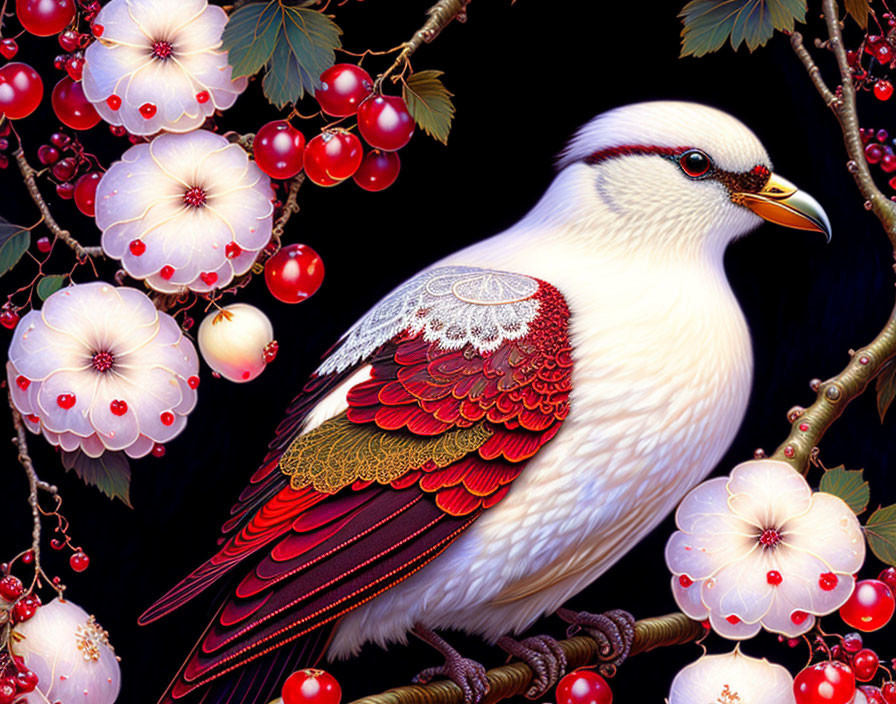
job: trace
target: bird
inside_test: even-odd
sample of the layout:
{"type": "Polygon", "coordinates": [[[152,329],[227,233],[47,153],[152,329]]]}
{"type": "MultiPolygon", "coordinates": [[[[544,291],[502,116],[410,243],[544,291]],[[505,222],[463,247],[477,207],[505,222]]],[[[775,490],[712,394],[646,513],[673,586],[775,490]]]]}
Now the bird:
{"type": "Polygon", "coordinates": [[[830,221],[818,202],[772,170],[768,154],[757,136],[739,120],[714,107],[681,101],[650,101],[610,109],[583,125],[558,158],[556,175],[536,205],[516,225],[429,265],[378,302],[339,339],[288,409],[263,460],[225,522],[219,551],[142,614],[145,625],[184,605],[213,584],[227,585],[216,613],[160,701],[260,702],[286,673],[321,660],[354,657],[368,641],[385,647],[417,636],[442,653],[446,662],[421,672],[420,681],[446,676],[460,685],[469,704],[486,694],[485,669],[453,648],[439,632],[456,629],[478,636],[530,664],[536,676],[528,696],[538,696],[556,681],[566,667],[562,652],[550,636],[517,637],[542,616],[553,614],[595,636],[619,663],[633,639],[632,616],[619,610],[594,614],[564,609],[565,602],[597,579],[669,514],[688,491],[712,471],[732,442],[743,420],[752,384],[752,349],[748,325],[724,273],[723,256],[728,244],[766,222],[831,235],[830,221]]]}

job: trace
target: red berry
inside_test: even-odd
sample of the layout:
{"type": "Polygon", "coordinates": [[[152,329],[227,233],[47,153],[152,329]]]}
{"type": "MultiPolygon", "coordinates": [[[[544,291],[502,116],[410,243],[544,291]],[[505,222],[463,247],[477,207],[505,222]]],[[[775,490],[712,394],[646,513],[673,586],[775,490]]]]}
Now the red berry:
{"type": "Polygon", "coordinates": [[[866,159],[870,165],[880,162],[885,153],[883,147],[877,143],[869,143],[864,150],[866,159]]]}
{"type": "Polygon", "coordinates": [[[889,99],[893,93],[893,86],[888,80],[880,79],[874,83],[873,90],[875,97],[881,101],[885,101],[889,99]]]}
{"type": "Polygon", "coordinates": [[[344,180],[352,176],[357,170],[363,158],[363,147],[358,137],[351,133],[344,130],[332,130],[320,134],[309,141],[304,154],[307,175],[313,180],[312,175],[323,173],[330,179],[340,181],[344,180]]]}
{"type": "Polygon", "coordinates": [[[83,73],[84,61],[83,57],[75,55],[68,58],[66,62],[65,69],[71,79],[75,81],[80,81],[83,73]]]}
{"type": "Polygon", "coordinates": [[[45,254],[50,252],[52,248],[52,244],[49,238],[45,236],[39,238],[36,243],[38,251],[45,254]]]}
{"type": "Polygon", "coordinates": [[[101,118],[91,103],[86,99],[80,82],[75,82],[67,75],[57,83],[52,92],[51,100],[54,111],[61,122],[72,129],[85,130],[92,128],[99,122],[101,118]]]}
{"type": "Polygon", "coordinates": [[[12,575],[8,575],[0,579],[0,596],[7,601],[11,602],[19,598],[24,591],[24,586],[20,579],[12,575]]]}
{"type": "Polygon", "coordinates": [[[63,199],[68,200],[72,199],[74,194],[74,184],[68,182],[56,185],[56,191],[58,196],[63,199]]]}
{"type": "Polygon", "coordinates": [[[15,679],[17,689],[19,693],[28,693],[34,691],[39,682],[38,676],[30,668],[22,671],[17,672],[15,679]]]}
{"type": "Polygon", "coordinates": [[[885,154],[882,158],[880,164],[881,168],[884,172],[889,173],[896,171],[896,155],[890,154],[885,154]]]}
{"type": "Polygon", "coordinates": [[[889,681],[889,682],[884,683],[881,689],[882,695],[887,704],[896,704],[896,682],[889,681]]]}
{"type": "Polygon", "coordinates": [[[802,670],[794,679],[794,693],[797,704],[846,704],[851,701],[855,694],[855,678],[849,666],[843,663],[832,661],[828,661],[809,666],[802,670]]]}
{"type": "Polygon", "coordinates": [[[852,660],[853,670],[855,677],[858,681],[867,682],[871,680],[877,672],[879,664],[879,659],[877,655],[873,650],[865,648],[856,653],[852,660]]]}
{"type": "Polygon", "coordinates": [[[858,582],[850,598],[840,609],[840,617],[850,626],[864,632],[868,632],[878,630],[888,623],[896,609],[896,601],[891,590],[884,582],[872,579],[858,582]]]}
{"type": "Polygon", "coordinates": [[[84,215],[92,217],[95,215],[95,209],[96,191],[103,174],[97,172],[90,172],[81,176],[75,184],[74,197],[75,204],[84,215]]]}
{"type": "Polygon", "coordinates": [[[875,56],[881,64],[888,64],[893,58],[893,49],[886,43],[880,43],[875,49],[875,56]]]}
{"type": "Polygon", "coordinates": [[[72,141],[71,137],[65,134],[59,133],[53,133],[50,138],[50,143],[59,149],[64,150],[70,146],[72,141]]]}
{"type": "Polygon", "coordinates": [[[61,181],[69,181],[74,175],[77,169],[77,160],[73,157],[65,157],[57,162],[52,168],[51,171],[52,175],[57,179],[61,181]]]}
{"type": "Polygon", "coordinates": [[[876,137],[878,141],[882,143],[886,142],[889,136],[887,129],[881,129],[876,132],[876,137]]]}
{"type": "Polygon", "coordinates": [[[358,170],[353,177],[356,184],[365,190],[374,192],[384,190],[394,183],[400,171],[400,160],[398,154],[394,152],[385,152],[379,149],[374,149],[366,154],[358,170]]]}
{"type": "Polygon", "coordinates": [[[261,170],[269,176],[276,179],[284,179],[293,177],[303,169],[303,151],[305,147],[305,139],[302,133],[283,120],[268,122],[258,130],[253,141],[253,150],[256,163],[261,170]]]}
{"type": "Polygon", "coordinates": [[[16,14],[19,21],[26,31],[37,36],[49,36],[60,33],[70,24],[75,14],[75,5],[74,0],[16,0],[16,14]]]}
{"type": "Polygon", "coordinates": [[[287,303],[298,303],[313,295],[320,287],[324,278],[324,268],[322,260],[312,248],[302,244],[292,244],[282,248],[266,262],[264,271],[266,283],[271,294],[280,301],[287,303]]]}
{"type": "Polygon", "coordinates": [[[11,704],[18,694],[18,690],[14,679],[9,678],[0,679],[0,704],[11,704]]]}
{"type": "Polygon", "coordinates": [[[153,446],[151,452],[152,456],[158,458],[163,457],[166,453],[166,449],[164,445],[157,443],[153,446]]]}
{"type": "Polygon", "coordinates": [[[339,704],[341,697],[341,689],[339,684],[333,676],[322,670],[309,668],[295,672],[286,679],[281,691],[281,696],[284,704],[339,704]]]}
{"type": "Polygon", "coordinates": [[[39,597],[35,594],[29,594],[22,598],[14,604],[11,610],[13,619],[17,624],[28,620],[34,615],[41,604],[39,597]]]}
{"type": "Polygon", "coordinates": [[[19,321],[19,317],[16,311],[9,309],[3,309],[0,313],[0,325],[8,329],[14,329],[19,321]]]}
{"type": "Polygon", "coordinates": [[[78,551],[71,555],[69,562],[72,570],[79,573],[85,571],[89,565],[89,557],[82,551],[78,551]]]}
{"type": "MultiPolygon", "coordinates": [[[[314,183],[320,186],[328,187],[337,185],[343,181],[330,177],[317,161],[306,157],[304,163],[304,167],[307,178],[314,183]]],[[[279,200],[274,202],[275,210],[282,206],[279,200]]]]}
{"type": "Polygon", "coordinates": [[[8,60],[13,58],[18,51],[18,44],[13,38],[7,38],[0,41],[0,55],[1,55],[8,60]]]}
{"type": "Polygon", "coordinates": [[[37,154],[39,161],[44,165],[50,166],[54,164],[59,160],[60,156],[59,150],[50,145],[45,144],[39,147],[37,154]]]}
{"type": "MultiPolygon", "coordinates": [[[[892,590],[890,591],[896,590],[896,567],[886,567],[879,575],[878,579],[886,584],[892,590]]],[[[896,170],[896,156],[893,157],[894,163],[893,170],[896,170]]]]}
{"type": "Polygon", "coordinates": [[[332,66],[320,75],[321,87],[314,93],[324,113],[339,117],[352,115],[356,113],[361,102],[370,95],[373,87],[373,82],[370,76],[364,69],[352,64],[343,63],[332,66]]]}
{"type": "Polygon", "coordinates": [[[415,124],[402,98],[395,96],[376,96],[363,102],[358,109],[358,125],[361,135],[370,146],[389,151],[393,151],[404,147],[410,140],[414,132],[415,124]]]}
{"type": "Polygon", "coordinates": [[[37,108],[41,101],[43,94],[43,83],[38,73],[29,65],[19,62],[12,62],[0,67],[0,113],[11,119],[20,119],[28,116],[37,108]]]}
{"type": "Polygon", "coordinates": [[[860,633],[852,632],[845,635],[842,640],[843,649],[850,654],[854,654],[861,650],[863,646],[863,639],[860,633]]]}
{"type": "Polygon", "coordinates": [[[277,341],[273,340],[264,347],[263,352],[263,359],[267,365],[275,360],[279,350],[279,345],[277,341]]]}
{"type": "Polygon", "coordinates": [[[67,30],[58,35],[58,42],[64,51],[71,53],[78,49],[80,45],[80,39],[81,35],[76,31],[72,30],[67,30]]]}
{"type": "Polygon", "coordinates": [[[109,125],[109,129],[112,134],[117,137],[121,137],[127,134],[126,128],[122,125],[109,125]]]}
{"type": "Polygon", "coordinates": [[[582,669],[568,674],[561,679],[557,686],[555,695],[557,704],[612,704],[613,696],[609,685],[603,677],[597,673],[590,670],[582,669]]]}

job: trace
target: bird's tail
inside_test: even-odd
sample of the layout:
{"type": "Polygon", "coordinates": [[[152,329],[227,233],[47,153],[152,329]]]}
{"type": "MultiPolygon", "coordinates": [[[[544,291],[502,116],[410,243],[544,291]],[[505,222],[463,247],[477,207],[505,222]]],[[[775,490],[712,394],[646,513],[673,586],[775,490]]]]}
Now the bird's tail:
{"type": "Polygon", "coordinates": [[[285,679],[297,669],[316,666],[327,649],[336,623],[331,623],[316,629],[288,645],[277,648],[271,652],[250,662],[231,673],[215,680],[200,690],[193,691],[185,697],[179,697],[175,694],[181,675],[180,673],[158,704],[266,704],[277,697],[285,679]]]}

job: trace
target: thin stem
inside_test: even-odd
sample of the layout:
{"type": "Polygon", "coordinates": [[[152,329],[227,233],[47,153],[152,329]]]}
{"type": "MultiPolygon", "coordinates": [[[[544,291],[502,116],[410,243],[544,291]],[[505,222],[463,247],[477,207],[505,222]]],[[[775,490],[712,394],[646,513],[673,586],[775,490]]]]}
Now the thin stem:
{"type": "Polygon", "coordinates": [[[102,248],[97,246],[85,247],[73,237],[69,231],[62,228],[56,221],[41,194],[35,177],[37,173],[26,160],[21,145],[13,154],[23,178],[27,189],[32,199],[37,206],[42,216],[44,224],[57,239],[63,242],[74,251],[79,261],[94,257],[102,256],[102,248]]]}
{"type": "Polygon", "coordinates": [[[298,193],[305,180],[305,173],[302,172],[290,181],[287,196],[279,216],[275,222],[272,229],[272,240],[279,247],[284,231],[286,225],[293,214],[298,213],[300,209],[297,200],[298,193]]]}
{"type": "MultiPolygon", "coordinates": [[[[705,628],[699,623],[690,619],[683,614],[677,613],[640,620],[635,625],[635,636],[631,655],[648,651],[658,647],[675,645],[695,641],[705,634],[705,628]]],[[[404,686],[357,700],[350,704],[463,704],[465,693],[452,681],[437,681],[424,685],[404,686]]],[[[487,671],[489,690],[484,702],[491,703],[512,697],[525,695],[534,674],[527,664],[519,661],[487,671]]],[[[567,658],[569,671],[580,667],[599,664],[599,643],[589,636],[581,635],[558,642],[567,658]]]]}
{"type": "Polygon", "coordinates": [[[440,0],[427,11],[428,19],[409,41],[403,44],[400,52],[393,63],[375,81],[377,89],[387,77],[400,68],[403,72],[407,67],[411,56],[425,43],[432,42],[444,28],[455,19],[462,22],[466,21],[466,8],[470,0],[440,0]]]}

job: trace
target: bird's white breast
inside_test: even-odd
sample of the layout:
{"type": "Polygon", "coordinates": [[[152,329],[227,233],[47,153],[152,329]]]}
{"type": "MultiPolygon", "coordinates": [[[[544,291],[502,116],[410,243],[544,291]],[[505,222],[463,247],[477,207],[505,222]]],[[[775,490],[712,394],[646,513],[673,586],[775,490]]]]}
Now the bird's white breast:
{"type": "Polygon", "coordinates": [[[486,513],[429,566],[344,618],[329,652],[336,656],[356,652],[363,642],[403,640],[406,630],[417,621],[431,627],[459,627],[490,639],[523,629],[596,579],[673,509],[684,494],[713,468],[732,441],[745,413],[753,369],[749,332],[722,270],[721,256],[700,261],[659,261],[650,253],[571,257],[570,252],[503,246],[499,237],[450,258],[447,263],[473,264],[529,274],[552,283],[568,298],[574,361],[571,413],[556,437],[531,460],[504,500],[486,513]]]}

